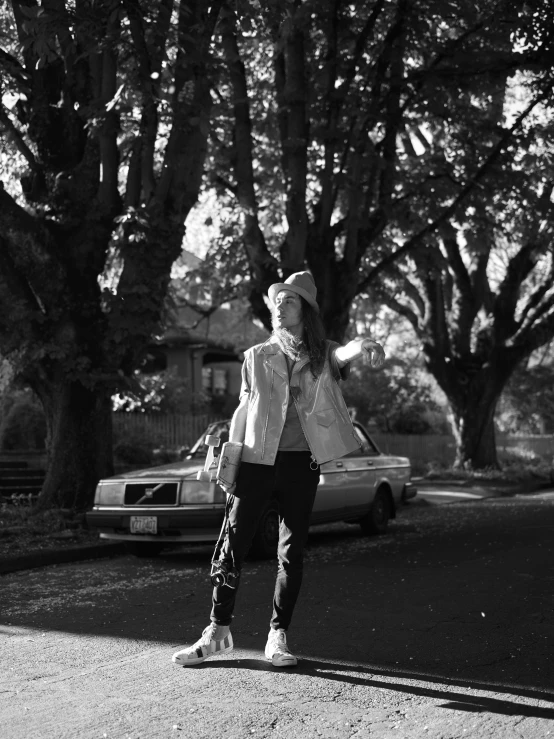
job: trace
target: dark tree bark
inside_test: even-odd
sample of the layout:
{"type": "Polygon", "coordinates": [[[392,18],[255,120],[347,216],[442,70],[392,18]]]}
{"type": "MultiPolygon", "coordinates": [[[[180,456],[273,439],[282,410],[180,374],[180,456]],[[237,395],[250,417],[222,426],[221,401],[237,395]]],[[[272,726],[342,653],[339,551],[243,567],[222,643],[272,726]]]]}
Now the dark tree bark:
{"type": "Polygon", "coordinates": [[[66,377],[28,377],[29,383],[41,400],[46,415],[48,459],[47,472],[37,508],[58,507],[83,510],[90,506],[98,480],[113,473],[112,446],[112,409],[111,394],[108,389],[88,388],[80,381],[69,382],[66,377]]]}
{"type": "Polygon", "coordinates": [[[252,124],[250,110],[248,86],[244,64],[241,59],[237,35],[236,16],[228,3],[222,15],[221,31],[225,62],[228,68],[233,98],[232,102],[234,118],[233,135],[234,152],[233,161],[236,183],[236,197],[244,222],[243,232],[244,244],[250,267],[253,287],[249,296],[257,314],[266,326],[270,327],[270,316],[262,297],[271,285],[279,280],[276,261],[268,249],[263,232],[260,227],[258,216],[258,203],[255,186],[253,158],[252,124]]]}

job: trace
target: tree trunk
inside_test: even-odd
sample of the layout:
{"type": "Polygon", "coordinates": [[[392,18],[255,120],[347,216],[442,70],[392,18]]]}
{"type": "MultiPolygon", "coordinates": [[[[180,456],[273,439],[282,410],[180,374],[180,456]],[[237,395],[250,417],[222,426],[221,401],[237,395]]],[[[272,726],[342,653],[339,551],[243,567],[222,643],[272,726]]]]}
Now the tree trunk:
{"type": "Polygon", "coordinates": [[[454,410],[452,416],[452,425],[456,443],[456,456],[454,466],[458,468],[471,469],[499,468],[496,446],[494,415],[496,404],[496,399],[492,405],[484,403],[472,404],[462,409],[454,410]]]}
{"type": "Polygon", "coordinates": [[[428,353],[427,358],[427,369],[433,374],[448,398],[451,410],[450,420],[456,443],[455,467],[471,469],[499,468],[496,446],[494,420],[495,410],[504,386],[510,374],[510,362],[505,355],[502,362],[498,356],[481,357],[478,362],[475,354],[468,354],[464,360],[458,357],[456,362],[451,360],[444,361],[444,356],[430,358],[428,353]],[[477,364],[488,364],[485,369],[477,364]]]}
{"type": "Polygon", "coordinates": [[[77,381],[69,381],[62,376],[58,379],[34,383],[35,389],[42,401],[46,415],[47,427],[48,468],[46,478],[37,502],[37,509],[41,510],[54,507],[83,511],[92,505],[96,485],[99,479],[113,474],[111,398],[109,391],[98,386],[89,388],[77,381]]]}

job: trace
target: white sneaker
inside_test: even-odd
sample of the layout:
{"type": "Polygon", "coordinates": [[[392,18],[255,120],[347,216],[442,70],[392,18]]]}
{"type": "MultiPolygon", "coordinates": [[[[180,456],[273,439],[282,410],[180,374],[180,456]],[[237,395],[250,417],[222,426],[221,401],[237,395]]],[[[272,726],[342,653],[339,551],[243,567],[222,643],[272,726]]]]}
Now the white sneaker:
{"type": "Polygon", "coordinates": [[[286,637],[286,633],[284,629],[271,629],[269,633],[267,643],[265,649],[265,656],[275,667],[291,667],[297,665],[297,659],[290,651],[287,645],[286,637]]]}
{"type": "Polygon", "coordinates": [[[219,640],[215,639],[214,636],[217,629],[217,624],[211,623],[204,630],[200,639],[193,645],[177,652],[173,655],[172,660],[175,663],[182,666],[191,666],[199,664],[215,654],[227,653],[233,650],[233,640],[230,631],[223,639],[219,640]]]}

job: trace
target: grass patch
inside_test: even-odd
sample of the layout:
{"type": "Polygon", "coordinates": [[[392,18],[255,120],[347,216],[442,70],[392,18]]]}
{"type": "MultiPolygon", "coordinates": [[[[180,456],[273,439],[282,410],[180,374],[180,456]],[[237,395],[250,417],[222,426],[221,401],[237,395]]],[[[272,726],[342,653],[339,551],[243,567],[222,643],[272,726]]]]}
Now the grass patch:
{"type": "Polygon", "coordinates": [[[87,527],[84,514],[77,514],[65,509],[54,509],[37,512],[31,506],[20,503],[3,501],[0,505],[0,559],[23,556],[32,553],[98,542],[98,532],[92,533],[87,527]]]}
{"type": "Polygon", "coordinates": [[[524,449],[501,453],[499,457],[500,469],[492,468],[486,468],[477,470],[456,468],[451,466],[444,466],[433,462],[427,464],[423,475],[424,479],[433,480],[439,479],[444,480],[463,481],[469,484],[473,482],[477,484],[485,482],[513,484],[544,482],[554,482],[554,463],[524,449]]]}

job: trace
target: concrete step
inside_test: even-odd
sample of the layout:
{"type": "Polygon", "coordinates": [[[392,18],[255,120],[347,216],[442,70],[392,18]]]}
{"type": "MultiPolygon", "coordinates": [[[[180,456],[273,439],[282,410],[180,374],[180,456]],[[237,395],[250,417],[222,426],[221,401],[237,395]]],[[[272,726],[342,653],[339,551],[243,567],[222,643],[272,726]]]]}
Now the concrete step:
{"type": "Polygon", "coordinates": [[[0,487],[6,485],[8,486],[13,485],[31,483],[42,483],[45,477],[45,473],[41,470],[34,472],[28,472],[26,475],[0,474],[0,487]]]}
{"type": "Polygon", "coordinates": [[[9,460],[0,460],[0,470],[5,469],[28,469],[29,465],[27,461],[9,460]]]}
{"type": "Polygon", "coordinates": [[[18,485],[0,485],[0,495],[10,495],[13,493],[32,493],[37,492],[42,488],[42,483],[28,483],[30,484],[18,485]]]}

